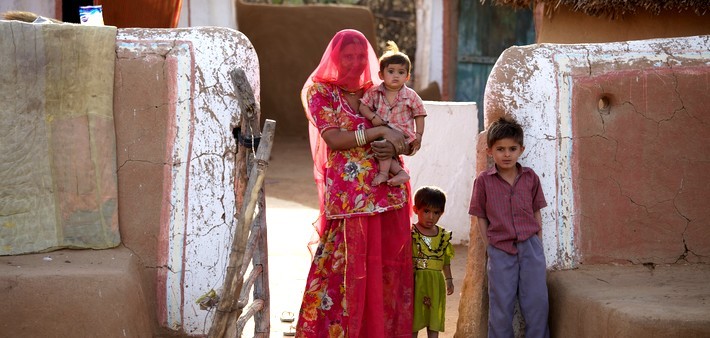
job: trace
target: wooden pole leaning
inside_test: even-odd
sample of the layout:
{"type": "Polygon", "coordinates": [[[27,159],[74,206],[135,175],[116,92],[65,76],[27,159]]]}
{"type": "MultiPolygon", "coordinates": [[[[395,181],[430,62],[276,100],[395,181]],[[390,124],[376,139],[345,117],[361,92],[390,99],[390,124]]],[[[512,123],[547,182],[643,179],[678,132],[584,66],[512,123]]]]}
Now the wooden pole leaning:
{"type": "Polygon", "coordinates": [[[275,121],[266,119],[263,132],[259,136],[259,111],[249,84],[242,69],[234,69],[230,73],[238,98],[242,114],[239,131],[236,135],[238,140],[238,150],[235,167],[238,173],[235,185],[237,209],[236,223],[222,295],[218,303],[208,335],[211,338],[241,336],[241,329],[246,321],[254,314],[256,320],[255,337],[268,337],[269,326],[268,265],[266,243],[256,243],[254,253],[255,272],[256,277],[250,278],[249,287],[253,282],[255,286],[254,301],[243,318],[239,318],[246,303],[238,301],[244,285],[244,273],[252,257],[247,257],[248,238],[252,237],[251,241],[261,242],[266,240],[265,208],[263,188],[265,173],[273,144],[275,121]],[[255,232],[255,236],[250,236],[250,231],[255,232]]]}

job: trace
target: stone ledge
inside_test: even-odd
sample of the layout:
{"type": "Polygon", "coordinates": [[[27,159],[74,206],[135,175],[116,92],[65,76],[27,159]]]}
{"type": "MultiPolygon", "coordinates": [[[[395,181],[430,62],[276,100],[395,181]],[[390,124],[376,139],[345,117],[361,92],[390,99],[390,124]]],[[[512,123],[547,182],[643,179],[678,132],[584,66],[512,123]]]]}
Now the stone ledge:
{"type": "Polygon", "coordinates": [[[124,247],[105,250],[62,250],[45,253],[0,257],[0,297],[5,305],[0,308],[0,335],[7,337],[149,337],[153,336],[150,310],[140,280],[140,264],[138,258],[129,250],[124,247]]]}
{"type": "Polygon", "coordinates": [[[689,265],[621,266],[596,265],[584,266],[574,270],[551,271],[548,275],[548,283],[550,298],[550,323],[552,336],[558,337],[710,337],[710,265],[698,264],[689,265]]]}

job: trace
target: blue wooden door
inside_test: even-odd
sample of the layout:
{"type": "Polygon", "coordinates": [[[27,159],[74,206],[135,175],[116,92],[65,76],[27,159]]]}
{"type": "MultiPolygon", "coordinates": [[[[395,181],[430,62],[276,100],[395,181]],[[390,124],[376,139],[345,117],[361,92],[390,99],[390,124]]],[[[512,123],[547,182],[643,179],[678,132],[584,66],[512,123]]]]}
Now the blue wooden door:
{"type": "Polygon", "coordinates": [[[459,0],[459,20],[455,101],[477,102],[478,110],[479,130],[483,130],[483,96],[487,79],[494,64],[500,54],[509,47],[515,45],[525,45],[534,43],[535,36],[532,12],[530,9],[516,10],[509,7],[492,5],[490,0],[483,4],[478,0],[459,0]]]}

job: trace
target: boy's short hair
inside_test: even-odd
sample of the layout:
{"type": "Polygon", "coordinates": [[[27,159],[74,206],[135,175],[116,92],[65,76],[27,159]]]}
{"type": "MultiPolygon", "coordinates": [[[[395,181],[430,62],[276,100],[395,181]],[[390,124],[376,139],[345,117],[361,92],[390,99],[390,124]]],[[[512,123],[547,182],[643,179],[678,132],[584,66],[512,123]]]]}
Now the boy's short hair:
{"type": "Polygon", "coordinates": [[[420,188],[415,192],[414,199],[414,203],[417,208],[429,207],[434,208],[439,208],[443,212],[445,208],[446,200],[446,196],[445,192],[441,189],[437,187],[433,186],[425,186],[420,188]]]}
{"type": "Polygon", "coordinates": [[[392,41],[387,41],[387,45],[385,53],[379,58],[379,63],[380,71],[384,71],[387,66],[391,64],[400,64],[405,65],[407,70],[408,75],[411,71],[411,62],[408,56],[404,53],[400,52],[398,46],[392,41]]]}
{"type": "Polygon", "coordinates": [[[519,146],[524,146],[523,140],[524,138],[524,133],[522,127],[512,116],[504,115],[490,125],[487,132],[487,146],[490,148],[498,141],[502,139],[510,138],[521,145],[519,146]]]}

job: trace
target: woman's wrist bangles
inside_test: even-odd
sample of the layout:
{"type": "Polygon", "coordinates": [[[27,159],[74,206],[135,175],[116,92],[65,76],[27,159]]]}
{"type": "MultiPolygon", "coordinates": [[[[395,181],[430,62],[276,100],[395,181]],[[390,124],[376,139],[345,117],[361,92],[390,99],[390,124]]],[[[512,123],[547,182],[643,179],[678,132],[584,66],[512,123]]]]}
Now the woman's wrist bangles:
{"type": "Polygon", "coordinates": [[[367,142],[365,131],[364,129],[359,129],[355,131],[355,137],[357,146],[364,146],[367,142]]]}

